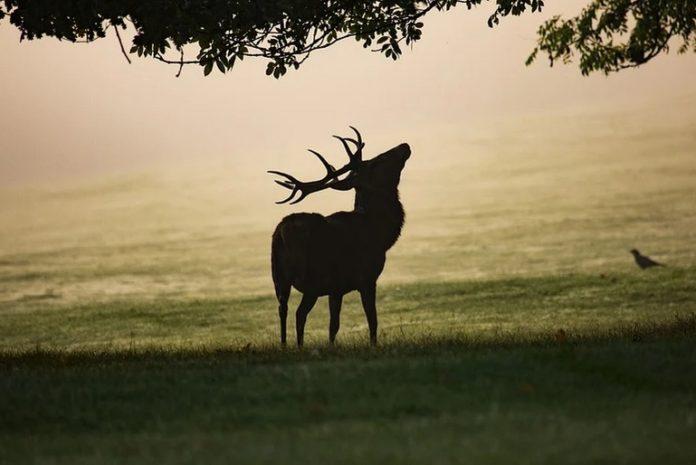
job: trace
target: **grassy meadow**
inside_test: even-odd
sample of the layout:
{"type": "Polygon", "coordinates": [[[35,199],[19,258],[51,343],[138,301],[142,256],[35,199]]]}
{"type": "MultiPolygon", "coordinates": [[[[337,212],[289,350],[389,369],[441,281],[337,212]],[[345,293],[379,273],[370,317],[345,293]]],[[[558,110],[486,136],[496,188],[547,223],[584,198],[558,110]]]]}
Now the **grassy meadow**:
{"type": "MultiPolygon", "coordinates": [[[[278,347],[277,313],[270,275],[270,234],[277,220],[291,211],[330,211],[350,206],[350,196],[339,192],[311,198],[294,209],[272,205],[279,194],[260,166],[222,160],[212,167],[194,166],[72,182],[0,189],[0,464],[165,463],[523,463],[694,463],[696,427],[696,124],[694,105],[684,105],[670,118],[653,121],[650,107],[629,113],[573,114],[472,130],[442,128],[409,137],[414,154],[403,176],[402,198],[408,215],[403,236],[391,252],[378,289],[379,348],[367,347],[367,329],[356,294],[346,297],[338,346],[329,348],[327,300],[320,300],[308,319],[306,350],[278,347]],[[628,250],[635,247],[669,266],[643,271],[634,266],[628,250]]],[[[293,171],[310,176],[320,168],[308,162],[293,171]]],[[[279,159],[275,168],[288,168],[291,159],[279,159]]]]}

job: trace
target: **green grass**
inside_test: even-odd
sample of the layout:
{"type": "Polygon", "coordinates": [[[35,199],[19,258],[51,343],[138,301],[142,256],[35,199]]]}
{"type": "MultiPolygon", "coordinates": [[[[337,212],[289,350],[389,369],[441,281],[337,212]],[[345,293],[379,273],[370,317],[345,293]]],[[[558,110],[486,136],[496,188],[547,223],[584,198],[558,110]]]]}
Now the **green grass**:
{"type": "MultiPolygon", "coordinates": [[[[535,334],[560,330],[588,333],[623,324],[667,321],[677,315],[687,315],[696,311],[696,268],[666,268],[642,272],[544,277],[433,283],[420,283],[380,286],[378,293],[380,337],[385,340],[417,338],[426,335],[464,334],[494,338],[501,332],[535,334]]],[[[278,340],[277,302],[273,296],[198,299],[136,298],[93,302],[74,305],[53,303],[50,296],[40,295],[17,304],[0,305],[0,350],[58,349],[131,348],[199,346],[221,347],[271,344],[278,340]]],[[[342,314],[342,326],[338,340],[353,343],[365,340],[367,331],[358,296],[354,293],[347,296],[342,314]]],[[[319,300],[308,320],[308,345],[324,345],[327,338],[328,316],[326,298],[319,300]]],[[[297,305],[298,294],[294,292],[291,305],[297,305]]]]}
{"type": "MultiPolygon", "coordinates": [[[[356,295],[346,296],[338,347],[327,347],[328,304],[322,299],[309,317],[306,350],[278,348],[278,321],[269,268],[269,236],[276,222],[293,209],[273,205],[276,193],[259,162],[240,165],[234,156],[227,166],[90,181],[82,185],[0,190],[0,464],[428,463],[439,464],[696,463],[696,208],[696,134],[692,106],[682,105],[672,120],[657,121],[648,111],[574,117],[556,121],[532,119],[513,129],[497,126],[466,133],[459,128],[444,128],[441,137],[413,134],[414,155],[404,173],[402,196],[408,216],[402,237],[390,253],[378,290],[379,348],[368,347],[366,324],[356,295]],[[627,251],[635,246],[669,267],[638,271],[627,251]]],[[[351,205],[345,192],[307,198],[297,209],[329,212],[351,205]]],[[[297,175],[310,175],[317,166],[297,166],[297,175]]]]}
{"type": "Polygon", "coordinates": [[[589,336],[509,335],[487,340],[454,336],[396,339],[372,350],[364,345],[284,351],[268,346],[258,348],[35,351],[8,353],[1,356],[0,449],[3,463],[406,463],[656,463],[692,463],[696,457],[692,439],[696,431],[696,346],[696,320],[692,317],[666,323],[615,327],[589,336]]]}
{"type": "Polygon", "coordinates": [[[277,344],[275,304],[271,297],[178,301],[122,301],[50,308],[25,306],[14,312],[6,308],[0,324],[0,463],[403,463],[655,463],[691,463],[696,457],[692,439],[696,431],[696,270],[687,267],[602,276],[582,275],[388,286],[380,290],[381,345],[370,349],[357,299],[348,299],[339,346],[326,345],[327,310],[321,301],[309,320],[310,340],[306,350],[282,349],[277,344]]]}

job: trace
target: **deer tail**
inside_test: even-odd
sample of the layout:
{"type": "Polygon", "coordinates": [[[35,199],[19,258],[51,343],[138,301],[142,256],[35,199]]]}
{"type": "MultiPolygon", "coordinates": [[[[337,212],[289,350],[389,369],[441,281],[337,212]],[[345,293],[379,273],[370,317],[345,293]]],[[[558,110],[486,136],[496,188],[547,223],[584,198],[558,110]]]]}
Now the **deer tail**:
{"type": "Polygon", "coordinates": [[[277,299],[281,305],[286,305],[290,294],[291,286],[287,271],[284,266],[285,256],[284,258],[285,248],[280,226],[276,229],[272,237],[271,266],[275,292],[277,299]]]}

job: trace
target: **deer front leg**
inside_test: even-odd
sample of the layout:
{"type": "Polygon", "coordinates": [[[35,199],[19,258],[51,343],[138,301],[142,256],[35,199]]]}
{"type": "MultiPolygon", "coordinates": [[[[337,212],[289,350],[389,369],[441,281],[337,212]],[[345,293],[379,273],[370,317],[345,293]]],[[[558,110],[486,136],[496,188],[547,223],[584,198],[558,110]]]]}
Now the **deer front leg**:
{"type": "Polygon", "coordinates": [[[378,327],[376,308],[376,283],[374,283],[361,290],[360,291],[361,299],[363,307],[367,320],[369,328],[371,345],[376,345],[377,341],[377,325],[378,327]]]}
{"type": "Polygon", "coordinates": [[[304,294],[296,312],[296,325],[297,341],[298,347],[302,347],[303,345],[305,323],[306,323],[307,316],[312,309],[316,302],[317,298],[318,297],[307,294],[304,294]]]}
{"type": "Polygon", "coordinates": [[[335,338],[339,330],[340,324],[340,315],[343,295],[338,294],[336,295],[330,295],[329,298],[330,320],[329,329],[329,340],[332,345],[335,341],[335,338]]]}

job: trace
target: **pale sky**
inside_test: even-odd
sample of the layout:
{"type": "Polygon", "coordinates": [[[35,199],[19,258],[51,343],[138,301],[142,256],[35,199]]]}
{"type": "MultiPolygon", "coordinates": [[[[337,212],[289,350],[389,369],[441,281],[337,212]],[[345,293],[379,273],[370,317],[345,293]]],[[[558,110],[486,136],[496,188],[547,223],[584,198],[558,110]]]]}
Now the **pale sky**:
{"type": "Polygon", "coordinates": [[[241,165],[267,170],[269,164],[285,166],[306,147],[335,148],[329,135],[346,130],[351,123],[369,135],[371,147],[386,149],[403,141],[426,141],[442,131],[458,131],[489,124],[576,109],[603,109],[620,108],[643,102],[665,102],[670,105],[696,93],[696,56],[671,53],[642,67],[606,77],[600,74],[583,78],[575,64],[550,68],[543,58],[529,68],[523,63],[534,45],[538,24],[553,14],[574,12],[584,1],[549,1],[544,13],[504,19],[500,26],[490,30],[485,23],[493,5],[485,5],[472,12],[461,6],[452,11],[428,16],[422,40],[396,62],[347,42],[314,54],[299,71],[293,71],[278,81],[264,76],[265,62],[246,60],[224,77],[216,72],[206,78],[199,67],[186,67],[181,78],[174,78],[177,68],[135,57],[131,66],[126,63],[113,36],[92,44],[68,44],[49,39],[19,43],[18,32],[6,20],[0,23],[0,134],[0,187],[53,180],[91,177],[185,163],[200,163],[214,159],[235,159],[241,165]]]}

